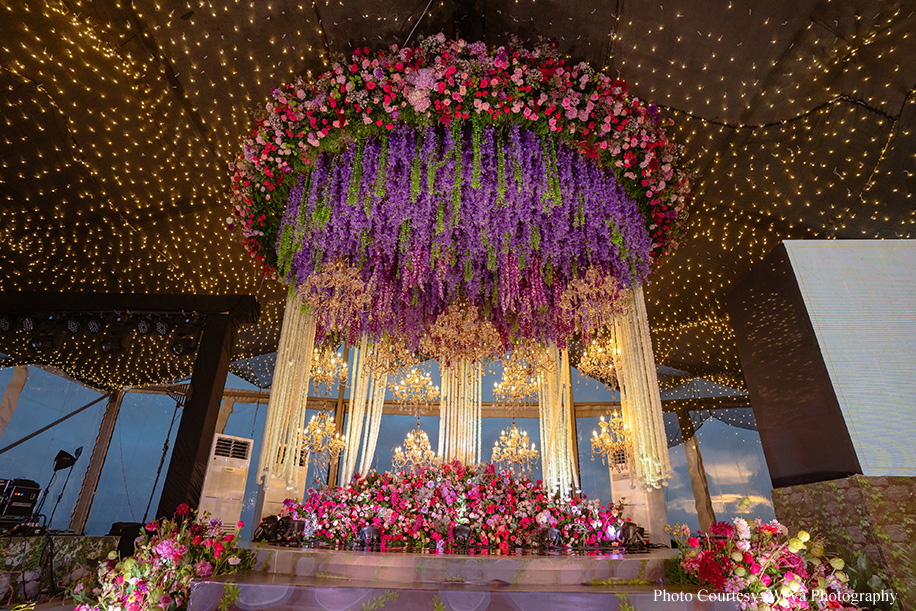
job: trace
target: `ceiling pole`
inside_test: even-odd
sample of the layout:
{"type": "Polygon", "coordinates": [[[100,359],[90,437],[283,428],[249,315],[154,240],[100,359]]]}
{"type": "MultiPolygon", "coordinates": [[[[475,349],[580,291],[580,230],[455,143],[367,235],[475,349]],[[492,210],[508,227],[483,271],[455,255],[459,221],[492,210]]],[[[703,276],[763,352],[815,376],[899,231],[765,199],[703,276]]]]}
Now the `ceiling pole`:
{"type": "Polygon", "coordinates": [[[709,526],[716,520],[710,496],[706,474],[696,436],[693,422],[687,409],[679,409],[677,414],[683,440],[690,479],[701,530],[708,533],[709,526]]]}
{"type": "Polygon", "coordinates": [[[109,396],[106,408],[92,453],[89,465],[83,479],[79,494],[71,515],[69,530],[82,535],[87,522],[102,470],[106,459],[124,395],[124,390],[113,391],[109,396]]]}
{"type": "Polygon", "coordinates": [[[196,357],[187,399],[182,414],[157,511],[157,517],[171,517],[179,504],[186,503],[196,510],[199,502],[209,460],[209,456],[220,410],[224,386],[228,375],[234,324],[229,314],[210,314],[205,318],[204,327],[196,357]]]}

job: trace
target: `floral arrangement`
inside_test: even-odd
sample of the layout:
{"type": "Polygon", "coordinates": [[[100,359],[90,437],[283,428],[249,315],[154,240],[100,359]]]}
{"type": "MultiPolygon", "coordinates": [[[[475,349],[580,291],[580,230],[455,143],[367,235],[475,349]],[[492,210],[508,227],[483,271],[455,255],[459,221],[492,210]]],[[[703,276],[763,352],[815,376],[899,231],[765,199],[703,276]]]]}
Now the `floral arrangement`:
{"type": "Polygon", "coordinates": [[[382,546],[436,547],[442,548],[456,543],[455,529],[460,526],[469,527],[468,546],[494,546],[506,549],[520,547],[540,547],[548,527],[558,529],[563,544],[571,546],[608,546],[616,541],[623,521],[620,515],[621,507],[600,507],[597,500],[588,501],[584,497],[551,495],[540,484],[506,470],[499,472],[493,464],[465,465],[455,462],[392,473],[371,471],[365,476],[357,476],[345,487],[309,491],[304,503],[287,500],[282,514],[305,522],[305,538],[337,545],[354,540],[363,526],[378,527],[382,546]]]}
{"type": "Polygon", "coordinates": [[[669,529],[680,547],[680,566],[694,582],[717,591],[734,594],[742,608],[773,609],[818,609],[855,608],[842,603],[854,599],[847,575],[843,573],[844,563],[841,558],[826,558],[823,543],[803,531],[791,538],[786,527],[775,520],[765,523],[759,519],[752,521],[734,517],[733,523],[714,522],[707,533],[692,537],[689,527],[681,524],[669,529]]]}
{"type": "Polygon", "coordinates": [[[175,518],[150,522],[145,525],[146,532],[137,539],[134,555],[120,560],[114,551],[99,565],[97,582],[90,584],[78,584],[69,594],[77,602],[76,611],[95,611],[107,609],[121,609],[125,611],[170,610],[188,608],[191,578],[205,578],[251,568],[254,560],[248,550],[237,549],[234,534],[222,534],[222,523],[217,519],[207,519],[206,515],[197,518],[185,503],[177,508],[175,518]]]}
{"type": "Polygon", "coordinates": [[[424,333],[450,305],[459,302],[477,310],[481,321],[494,326],[504,344],[521,337],[564,342],[576,330],[587,334],[608,321],[574,318],[582,289],[612,300],[621,289],[645,280],[653,260],[676,247],[686,216],[690,182],[677,163],[678,150],[666,136],[658,108],[630,95],[626,83],[595,71],[586,64],[569,65],[547,44],[529,50],[516,44],[489,49],[485,44],[448,40],[442,34],[422,40],[416,47],[393,48],[373,55],[364,47],[311,83],[300,81],[276,89],[233,166],[231,228],[238,228],[245,246],[270,275],[297,286],[308,304],[323,306],[346,294],[319,327],[319,338],[330,331],[402,337],[416,350],[424,333]]]}

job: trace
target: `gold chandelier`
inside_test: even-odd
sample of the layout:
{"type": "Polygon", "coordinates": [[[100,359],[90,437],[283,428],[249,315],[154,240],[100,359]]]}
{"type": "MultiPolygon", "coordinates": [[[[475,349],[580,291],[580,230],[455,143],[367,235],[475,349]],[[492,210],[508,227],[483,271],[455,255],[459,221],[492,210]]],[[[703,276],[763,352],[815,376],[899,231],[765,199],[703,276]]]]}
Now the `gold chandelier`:
{"type": "Polygon", "coordinates": [[[603,463],[620,472],[627,470],[630,457],[632,453],[632,448],[628,428],[621,414],[615,411],[607,420],[602,416],[599,424],[601,432],[593,431],[593,436],[591,440],[593,461],[596,454],[600,456],[603,463]]]}
{"type": "Polygon", "coordinates": [[[579,372],[612,387],[616,386],[616,373],[613,361],[620,356],[620,350],[609,337],[601,339],[595,339],[590,343],[577,366],[579,372]]]}
{"type": "Polygon", "coordinates": [[[526,431],[519,430],[513,417],[512,425],[508,431],[501,431],[499,439],[493,446],[492,462],[505,466],[514,472],[518,468],[520,472],[529,472],[532,466],[539,458],[539,453],[534,444],[532,444],[526,431]]]}
{"type": "Polygon", "coordinates": [[[539,390],[539,380],[537,376],[528,376],[524,371],[508,367],[504,367],[502,381],[495,383],[493,392],[494,398],[497,402],[504,402],[521,401],[526,398],[537,394],[539,390]]]}
{"type": "Polygon", "coordinates": [[[421,466],[431,466],[439,463],[441,459],[432,449],[427,433],[420,428],[418,417],[417,429],[409,431],[403,443],[403,449],[399,445],[395,450],[392,459],[393,466],[398,470],[412,469],[421,466]]]}
{"type": "Polygon", "coordinates": [[[318,477],[320,481],[322,472],[326,470],[332,461],[337,459],[345,446],[345,441],[337,432],[334,417],[327,411],[311,417],[303,435],[302,445],[303,451],[307,453],[317,468],[318,477]]]}
{"type": "Polygon", "coordinates": [[[429,373],[418,367],[413,367],[404,374],[392,390],[395,399],[404,406],[413,405],[419,407],[437,401],[440,395],[440,390],[438,386],[433,384],[429,373]]]}
{"type": "Polygon", "coordinates": [[[320,395],[328,396],[335,383],[344,383],[348,376],[348,366],[341,354],[335,351],[330,346],[322,349],[315,348],[312,363],[311,378],[316,388],[321,388],[320,395]]]}

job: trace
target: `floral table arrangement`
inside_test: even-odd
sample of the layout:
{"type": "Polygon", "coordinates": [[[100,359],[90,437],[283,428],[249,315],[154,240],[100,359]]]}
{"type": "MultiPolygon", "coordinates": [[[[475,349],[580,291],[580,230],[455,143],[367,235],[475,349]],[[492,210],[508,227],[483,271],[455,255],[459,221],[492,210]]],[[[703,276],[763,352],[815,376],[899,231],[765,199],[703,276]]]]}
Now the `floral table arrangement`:
{"type": "Polygon", "coordinates": [[[498,471],[493,464],[466,465],[456,462],[396,472],[369,472],[366,476],[355,477],[347,486],[309,491],[304,503],[287,500],[282,515],[306,522],[304,538],[320,543],[342,545],[355,540],[362,527],[375,526],[379,531],[381,545],[387,547],[406,546],[411,548],[434,547],[439,549],[459,543],[455,529],[466,528],[468,546],[493,546],[504,549],[541,547],[548,528],[557,529],[562,545],[578,547],[607,547],[616,543],[623,520],[620,516],[621,507],[601,507],[597,500],[588,501],[584,497],[551,495],[540,484],[506,470],[498,471]]]}
{"type": "Polygon", "coordinates": [[[856,609],[849,601],[854,600],[848,577],[843,571],[844,561],[839,558],[827,558],[823,543],[802,530],[790,538],[787,528],[775,520],[767,522],[734,518],[733,523],[714,522],[707,532],[692,536],[687,525],[676,525],[669,529],[680,550],[679,564],[690,582],[717,592],[732,594],[734,599],[740,602],[742,609],[774,610],[811,609],[856,609]]]}
{"type": "Polygon", "coordinates": [[[235,535],[223,534],[220,520],[197,515],[184,503],[177,508],[175,518],[146,523],[146,532],[137,539],[134,555],[119,560],[116,552],[112,552],[99,566],[96,581],[78,584],[69,594],[77,602],[76,611],[104,611],[116,609],[126,611],[173,611],[177,609],[186,609],[189,601],[191,580],[230,573],[251,568],[253,560],[249,550],[237,549],[235,535]]]}

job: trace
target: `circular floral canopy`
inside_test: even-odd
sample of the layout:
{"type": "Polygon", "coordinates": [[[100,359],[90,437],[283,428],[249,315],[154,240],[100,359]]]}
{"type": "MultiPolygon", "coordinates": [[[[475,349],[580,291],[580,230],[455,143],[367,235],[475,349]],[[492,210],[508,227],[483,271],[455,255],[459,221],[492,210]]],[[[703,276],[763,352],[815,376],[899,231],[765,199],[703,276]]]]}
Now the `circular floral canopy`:
{"type": "Polygon", "coordinates": [[[337,63],[314,83],[297,82],[275,90],[234,167],[232,228],[238,228],[248,252],[272,275],[293,285],[317,314],[319,334],[340,330],[353,339],[363,332],[402,339],[409,348],[442,349],[435,338],[447,335],[470,344],[476,336],[494,350],[520,340],[555,341],[562,346],[573,333],[592,334],[607,324],[618,304],[620,290],[644,282],[653,262],[676,247],[686,219],[689,185],[656,107],[628,94],[627,85],[581,63],[570,67],[547,44],[533,49],[447,40],[441,33],[410,48],[396,48],[374,55],[360,48],[348,63],[337,63]]]}

